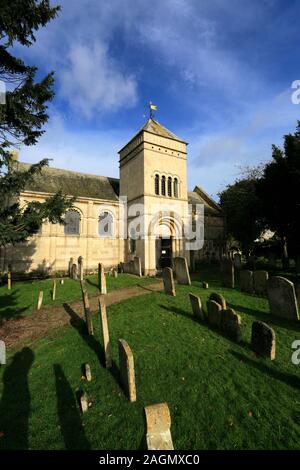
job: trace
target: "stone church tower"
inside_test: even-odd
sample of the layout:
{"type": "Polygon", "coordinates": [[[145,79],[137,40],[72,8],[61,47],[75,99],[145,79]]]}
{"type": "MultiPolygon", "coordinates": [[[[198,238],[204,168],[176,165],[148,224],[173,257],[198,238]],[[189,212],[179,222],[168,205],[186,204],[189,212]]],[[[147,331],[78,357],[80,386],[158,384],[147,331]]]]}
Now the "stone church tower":
{"type": "Polygon", "coordinates": [[[183,236],[185,226],[188,222],[187,166],[186,161],[187,151],[187,143],[175,135],[153,119],[149,119],[142,129],[120,150],[120,196],[127,196],[129,233],[131,234],[130,226],[142,232],[142,236],[137,233],[127,242],[127,260],[133,255],[140,256],[144,274],[153,275],[158,269],[171,264],[172,257],[182,255],[189,256],[185,252],[183,236]]]}

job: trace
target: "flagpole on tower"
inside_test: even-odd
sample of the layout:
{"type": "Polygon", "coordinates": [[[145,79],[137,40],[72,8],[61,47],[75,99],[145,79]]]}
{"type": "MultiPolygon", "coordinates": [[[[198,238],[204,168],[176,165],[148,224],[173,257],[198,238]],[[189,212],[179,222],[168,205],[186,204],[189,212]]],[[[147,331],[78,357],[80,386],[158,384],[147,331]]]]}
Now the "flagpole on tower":
{"type": "Polygon", "coordinates": [[[153,119],[154,117],[154,111],[158,110],[157,109],[157,106],[155,105],[150,101],[149,104],[150,115],[150,119],[153,119]]]}

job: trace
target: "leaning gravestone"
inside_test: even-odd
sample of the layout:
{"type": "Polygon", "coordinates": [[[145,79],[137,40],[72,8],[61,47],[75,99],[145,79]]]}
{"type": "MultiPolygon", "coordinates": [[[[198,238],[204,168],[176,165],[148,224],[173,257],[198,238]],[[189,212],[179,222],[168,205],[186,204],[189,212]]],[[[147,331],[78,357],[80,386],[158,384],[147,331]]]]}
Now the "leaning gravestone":
{"type": "Polygon", "coordinates": [[[39,293],[37,306],[37,310],[41,310],[40,309],[42,305],[43,299],[43,291],[40,291],[39,293]]]}
{"type": "Polygon", "coordinates": [[[225,299],[221,294],[213,292],[213,293],[210,294],[209,299],[210,300],[212,300],[216,302],[220,305],[222,309],[226,309],[227,308],[226,304],[226,300],[225,299]]]}
{"type": "Polygon", "coordinates": [[[253,272],[249,270],[244,270],[240,271],[240,287],[242,291],[248,293],[253,294],[254,287],[253,284],[253,272]]]}
{"type": "Polygon", "coordinates": [[[5,365],[6,363],[6,346],[4,341],[2,340],[0,340],[0,365],[5,365]]]}
{"type": "Polygon", "coordinates": [[[89,300],[87,290],[83,288],[82,290],[82,294],[84,309],[84,311],[86,322],[88,333],[88,334],[92,336],[94,333],[93,329],[92,314],[90,310],[89,300]]]}
{"type": "Polygon", "coordinates": [[[162,271],[164,287],[165,293],[172,296],[176,296],[175,283],[174,284],[173,272],[171,268],[167,267],[164,267],[162,271]]]}
{"type": "Polygon", "coordinates": [[[297,302],[294,285],[291,281],[282,277],[278,276],[274,276],[269,278],[267,282],[267,291],[269,303],[270,310],[272,314],[281,317],[288,319],[295,320],[299,320],[299,315],[297,302]]]}
{"type": "Polygon", "coordinates": [[[222,311],[222,307],[216,302],[212,300],[208,300],[207,302],[207,306],[208,322],[211,326],[221,329],[222,319],[221,313],[222,311]]]}
{"type": "Polygon", "coordinates": [[[53,281],[52,296],[52,300],[55,301],[56,297],[56,280],[53,281]]]}
{"type": "Polygon", "coordinates": [[[175,257],[174,260],[175,271],[176,277],[178,284],[191,285],[191,283],[188,266],[187,261],[185,257],[175,257]]]}
{"type": "Polygon", "coordinates": [[[81,409],[82,413],[84,413],[88,411],[88,407],[89,407],[87,394],[84,392],[82,392],[80,397],[80,401],[81,409]]]}
{"type": "Polygon", "coordinates": [[[146,441],[148,450],[174,450],[170,429],[171,425],[171,418],[169,410],[167,403],[157,404],[148,406],[144,408],[145,412],[146,424],[146,441]]]}
{"type": "Polygon", "coordinates": [[[101,295],[102,294],[107,294],[106,281],[104,270],[104,268],[103,266],[100,262],[98,265],[98,287],[101,295]]]}
{"type": "Polygon", "coordinates": [[[242,337],[241,332],[241,320],[240,315],[237,314],[233,309],[229,308],[229,309],[222,310],[222,314],[221,312],[222,318],[222,329],[227,336],[238,342],[240,342],[242,337]]]}
{"type": "Polygon", "coordinates": [[[189,296],[192,309],[194,315],[202,320],[204,320],[204,316],[202,308],[201,301],[200,297],[197,296],[191,293],[189,293],[189,296]]]}
{"type": "Polygon", "coordinates": [[[104,300],[103,297],[99,297],[99,306],[100,314],[102,329],[103,344],[105,359],[106,368],[111,368],[112,366],[112,360],[110,346],[109,333],[108,326],[106,309],[106,305],[104,300]]]}
{"type": "Polygon", "coordinates": [[[79,256],[78,259],[79,276],[79,280],[82,281],[84,277],[83,261],[83,257],[81,256],[79,256]]]}
{"type": "Polygon", "coordinates": [[[268,271],[254,271],[253,274],[253,278],[254,290],[257,295],[265,295],[267,290],[268,271]]]}
{"type": "Polygon", "coordinates": [[[91,368],[89,364],[87,362],[84,366],[85,376],[86,379],[89,383],[92,379],[91,368]]]}
{"type": "Polygon", "coordinates": [[[275,358],[276,348],[275,334],[274,330],[265,323],[260,321],[254,321],[252,325],[251,344],[253,351],[260,355],[266,356],[272,360],[276,359],[275,358]]]}
{"type": "Polygon", "coordinates": [[[134,360],[132,352],[127,342],[123,339],[119,339],[119,359],[120,377],[125,391],[131,403],[136,401],[135,371],[134,370],[134,360]]]}
{"type": "Polygon", "coordinates": [[[77,280],[78,279],[77,270],[77,265],[74,263],[72,266],[71,273],[71,277],[73,280],[77,280]]]}
{"type": "Polygon", "coordinates": [[[133,264],[134,274],[140,277],[142,277],[141,260],[141,258],[139,257],[134,257],[133,264]]]}
{"type": "Polygon", "coordinates": [[[221,262],[221,269],[222,285],[225,287],[234,288],[235,282],[234,269],[234,265],[232,260],[228,258],[224,258],[221,262]]]}
{"type": "Polygon", "coordinates": [[[75,260],[71,257],[69,261],[68,271],[69,277],[73,278],[72,277],[72,268],[74,261],[75,260]]]}

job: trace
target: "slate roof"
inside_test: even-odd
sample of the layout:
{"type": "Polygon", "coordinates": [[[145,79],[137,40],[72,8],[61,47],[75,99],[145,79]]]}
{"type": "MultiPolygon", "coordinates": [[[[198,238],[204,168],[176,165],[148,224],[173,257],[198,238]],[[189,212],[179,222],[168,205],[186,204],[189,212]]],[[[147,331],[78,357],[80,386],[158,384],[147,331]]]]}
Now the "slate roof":
{"type": "Polygon", "coordinates": [[[210,215],[222,217],[222,213],[220,207],[213,200],[203,189],[198,186],[196,186],[192,192],[188,192],[188,201],[189,203],[194,205],[199,204],[204,204],[204,207],[205,215],[210,215]]]}
{"type": "MultiPolygon", "coordinates": [[[[36,175],[33,181],[27,185],[25,189],[31,191],[50,193],[55,193],[60,190],[65,194],[72,196],[117,201],[119,193],[119,179],[94,175],[59,169],[48,167],[44,167],[41,174],[36,175]]],[[[19,169],[28,169],[30,164],[19,162],[19,169]]]]}

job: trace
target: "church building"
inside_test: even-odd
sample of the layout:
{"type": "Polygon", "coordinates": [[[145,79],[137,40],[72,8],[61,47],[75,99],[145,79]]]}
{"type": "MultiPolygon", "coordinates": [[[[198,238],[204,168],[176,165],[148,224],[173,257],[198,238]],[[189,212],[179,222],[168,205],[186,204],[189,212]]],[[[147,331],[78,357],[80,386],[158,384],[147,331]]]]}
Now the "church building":
{"type": "MultiPolygon", "coordinates": [[[[76,198],[73,208],[66,213],[64,225],[45,223],[38,234],[25,243],[12,247],[7,247],[2,256],[2,265],[10,265],[13,272],[45,271],[50,273],[67,273],[70,257],[76,262],[79,256],[83,256],[85,272],[93,272],[101,261],[107,270],[121,263],[130,261],[137,256],[141,258],[142,274],[147,275],[154,275],[165,266],[171,266],[174,256],[186,256],[189,264],[193,269],[198,261],[204,259],[211,260],[220,258],[224,251],[224,221],[219,206],[197,185],[192,192],[188,192],[187,169],[187,143],[168,130],[151,117],[119,152],[119,179],[46,167],[20,195],[22,204],[33,200],[42,201],[59,190],[66,194],[76,198]],[[186,237],[187,229],[196,223],[197,214],[196,209],[197,205],[204,205],[204,245],[195,249],[187,249],[186,237]]],[[[18,162],[19,167],[26,169],[30,164],[18,162]]]]}

